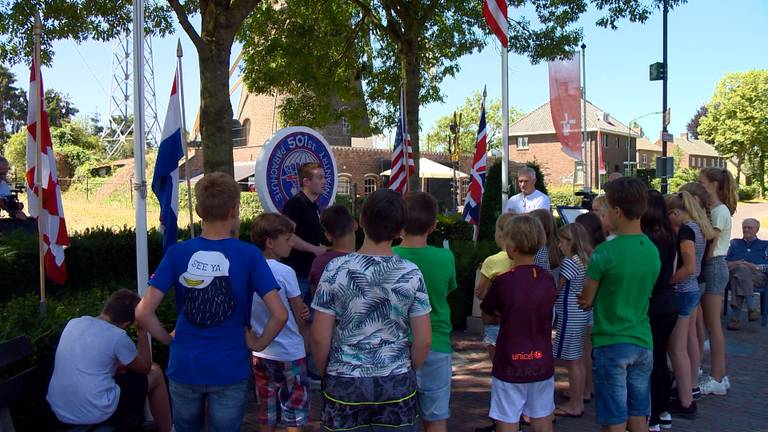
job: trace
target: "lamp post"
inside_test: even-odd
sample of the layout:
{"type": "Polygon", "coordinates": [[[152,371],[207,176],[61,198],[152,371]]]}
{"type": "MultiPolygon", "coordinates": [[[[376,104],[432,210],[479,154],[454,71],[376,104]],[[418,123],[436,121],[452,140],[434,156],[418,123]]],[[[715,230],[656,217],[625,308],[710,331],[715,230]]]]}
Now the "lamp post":
{"type": "MultiPolygon", "coordinates": [[[[631,159],[631,130],[632,124],[636,121],[649,116],[654,115],[662,114],[662,111],[657,111],[653,112],[650,112],[635,118],[629,121],[628,128],[627,139],[628,137],[627,146],[627,166],[628,170],[627,175],[630,175],[631,159]]],[[[637,164],[637,160],[635,163],[637,164]]]]}
{"type": "Polygon", "coordinates": [[[453,172],[452,191],[452,200],[454,211],[458,211],[459,200],[456,173],[456,165],[459,160],[460,151],[459,150],[459,139],[462,117],[462,113],[458,113],[458,123],[457,120],[457,115],[454,111],[453,121],[450,125],[450,129],[452,136],[452,140],[449,139],[449,143],[452,143],[452,149],[449,145],[451,164],[453,172]]]}

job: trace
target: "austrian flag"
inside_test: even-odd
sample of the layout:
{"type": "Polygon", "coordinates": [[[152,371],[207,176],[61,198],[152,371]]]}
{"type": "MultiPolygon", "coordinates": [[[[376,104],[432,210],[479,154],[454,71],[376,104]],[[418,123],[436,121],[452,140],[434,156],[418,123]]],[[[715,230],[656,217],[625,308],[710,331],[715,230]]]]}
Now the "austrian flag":
{"type": "Polygon", "coordinates": [[[32,217],[41,219],[45,273],[50,280],[61,285],[67,280],[64,249],[69,245],[69,241],[61,199],[61,192],[58,180],[55,155],[53,149],[47,114],[44,106],[42,77],[35,77],[35,66],[34,61],[31,68],[28,107],[26,152],[27,160],[26,180],[28,203],[28,211],[32,217]],[[38,105],[41,113],[40,124],[41,136],[37,138],[37,117],[38,105]],[[39,168],[41,175],[41,187],[36,186],[36,173],[39,168]],[[42,213],[38,215],[39,203],[42,199],[42,213]],[[37,166],[37,155],[40,151],[40,167],[37,166]],[[40,145],[38,149],[38,138],[40,138],[40,145]]]}

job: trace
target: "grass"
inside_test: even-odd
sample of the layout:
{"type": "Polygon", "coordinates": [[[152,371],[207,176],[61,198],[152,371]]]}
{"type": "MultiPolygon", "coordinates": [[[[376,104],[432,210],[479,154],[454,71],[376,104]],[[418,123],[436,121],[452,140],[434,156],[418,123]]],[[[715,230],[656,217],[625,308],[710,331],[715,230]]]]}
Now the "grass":
{"type": "MultiPolygon", "coordinates": [[[[119,228],[124,226],[135,227],[135,208],[130,199],[126,202],[111,200],[97,200],[92,197],[87,200],[85,194],[77,191],[64,192],[62,198],[65,216],[69,233],[80,232],[90,227],[101,226],[119,228]]],[[[159,206],[147,204],[147,228],[159,226],[159,206]]]]}

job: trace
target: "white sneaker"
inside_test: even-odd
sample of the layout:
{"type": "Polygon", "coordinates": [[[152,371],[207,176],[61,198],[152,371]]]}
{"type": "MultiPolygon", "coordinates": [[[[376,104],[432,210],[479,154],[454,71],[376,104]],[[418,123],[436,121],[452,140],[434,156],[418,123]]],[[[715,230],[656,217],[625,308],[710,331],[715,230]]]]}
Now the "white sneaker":
{"type": "Polygon", "coordinates": [[[722,381],[723,381],[725,385],[727,390],[730,390],[731,386],[730,381],[728,377],[729,376],[724,376],[722,381]]]}
{"type": "Polygon", "coordinates": [[[665,411],[665,412],[660,413],[659,417],[660,421],[659,425],[661,429],[671,429],[672,427],[672,418],[669,412],[665,411]]]}
{"type": "Polygon", "coordinates": [[[660,425],[649,425],[649,427],[648,431],[651,432],[661,432],[661,430],[660,425]]]}
{"type": "Polygon", "coordinates": [[[713,378],[711,376],[707,376],[704,382],[700,383],[701,393],[703,395],[707,395],[711,394],[718,395],[726,395],[728,390],[725,377],[721,381],[717,381],[713,378]]]}

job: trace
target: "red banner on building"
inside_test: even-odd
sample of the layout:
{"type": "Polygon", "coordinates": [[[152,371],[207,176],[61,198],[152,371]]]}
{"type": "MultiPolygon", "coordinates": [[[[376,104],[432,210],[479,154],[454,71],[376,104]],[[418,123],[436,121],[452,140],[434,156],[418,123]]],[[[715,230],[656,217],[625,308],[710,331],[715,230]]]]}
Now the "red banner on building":
{"type": "Polygon", "coordinates": [[[571,59],[548,62],[549,68],[550,108],[553,124],[564,153],[578,161],[582,160],[581,114],[580,79],[580,60],[578,54],[574,54],[571,59]]]}

